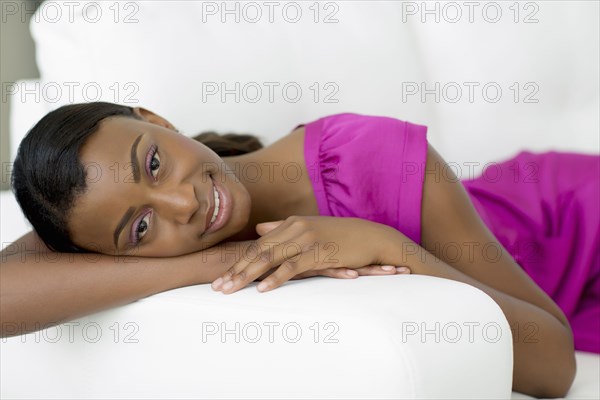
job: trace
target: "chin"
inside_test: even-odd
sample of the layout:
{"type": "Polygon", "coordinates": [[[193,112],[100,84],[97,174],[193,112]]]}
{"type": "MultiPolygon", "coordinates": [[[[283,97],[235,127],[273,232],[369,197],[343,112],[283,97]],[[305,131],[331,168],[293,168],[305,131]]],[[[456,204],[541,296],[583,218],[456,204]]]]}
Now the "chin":
{"type": "Polygon", "coordinates": [[[237,195],[235,199],[235,203],[231,222],[230,220],[231,225],[228,230],[229,234],[227,236],[230,240],[237,241],[241,241],[248,240],[246,231],[249,229],[253,232],[254,231],[253,227],[249,227],[252,206],[251,208],[251,196],[244,186],[243,189],[237,195]]]}
{"type": "Polygon", "coordinates": [[[247,227],[250,220],[251,210],[251,198],[249,192],[243,186],[243,190],[236,194],[234,202],[234,206],[232,218],[230,221],[230,226],[227,227],[228,233],[227,237],[231,237],[240,233],[247,227]]]}

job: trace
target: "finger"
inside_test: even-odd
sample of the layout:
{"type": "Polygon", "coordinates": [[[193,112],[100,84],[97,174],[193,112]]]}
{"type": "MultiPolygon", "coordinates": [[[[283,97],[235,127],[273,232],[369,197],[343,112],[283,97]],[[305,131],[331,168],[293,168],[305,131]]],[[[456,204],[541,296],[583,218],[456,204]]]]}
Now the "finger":
{"type": "Polygon", "coordinates": [[[405,266],[400,266],[402,267],[396,267],[396,271],[400,274],[410,274],[412,273],[411,269],[405,266]]]}
{"type": "MultiPolygon", "coordinates": [[[[280,242],[272,239],[268,239],[269,243],[280,243],[274,246],[266,247],[258,253],[258,256],[240,263],[233,268],[234,270],[229,279],[224,282],[221,288],[222,293],[226,294],[230,294],[246,286],[255,280],[267,271],[274,268],[275,272],[282,269],[283,265],[286,273],[284,276],[280,270],[279,278],[287,277],[284,281],[286,281],[308,269],[299,269],[297,261],[303,250],[298,246],[289,246],[292,241],[280,242]]],[[[271,273],[265,280],[272,276],[271,273]]]]}
{"type": "Polygon", "coordinates": [[[410,270],[406,267],[385,266],[379,265],[370,265],[354,269],[344,268],[331,268],[320,270],[310,270],[294,276],[291,280],[302,279],[315,276],[325,276],[340,279],[351,279],[360,276],[377,276],[401,274],[410,274],[410,270]]]}
{"type": "Polygon", "coordinates": [[[384,266],[380,265],[371,265],[362,267],[356,269],[360,276],[386,275],[396,275],[397,271],[395,266],[385,265],[384,266]]]}
{"type": "Polygon", "coordinates": [[[257,233],[261,236],[262,236],[278,227],[283,223],[284,223],[284,220],[278,220],[280,221],[275,221],[260,223],[255,226],[255,229],[257,233]]]}
{"type": "Polygon", "coordinates": [[[270,275],[264,280],[260,282],[257,288],[258,291],[263,292],[275,289],[282,285],[284,283],[300,273],[299,271],[305,272],[297,263],[289,260],[286,260],[270,275]]]}
{"type": "Polygon", "coordinates": [[[285,259],[284,255],[288,257],[295,257],[297,248],[293,245],[291,250],[284,247],[293,242],[295,236],[293,230],[287,229],[289,223],[284,221],[266,235],[255,241],[249,248],[244,249],[242,256],[235,264],[212,283],[213,290],[227,290],[233,292],[231,289],[239,289],[238,285],[244,286],[255,280],[260,276],[273,268],[279,267],[285,259]],[[236,281],[231,284],[227,283],[231,281],[236,281]]]}
{"type": "Polygon", "coordinates": [[[353,269],[343,268],[329,268],[321,270],[316,270],[316,275],[326,276],[328,277],[340,279],[353,279],[358,277],[359,273],[353,269]]]}
{"type": "Polygon", "coordinates": [[[290,280],[295,280],[302,279],[310,277],[317,276],[318,275],[318,271],[313,270],[309,270],[299,274],[291,278],[290,280]]]}
{"type": "Polygon", "coordinates": [[[321,270],[311,270],[298,274],[289,280],[294,280],[317,276],[323,276],[340,279],[353,279],[358,277],[359,273],[355,270],[347,268],[329,268],[321,270]]]}
{"type": "Polygon", "coordinates": [[[269,265],[268,261],[273,258],[269,254],[272,248],[265,246],[258,240],[251,244],[248,248],[244,249],[239,260],[236,260],[233,266],[211,283],[213,290],[220,291],[231,289],[237,282],[229,284],[235,277],[237,281],[248,281],[248,283],[257,279],[268,272],[273,266],[269,265]],[[250,276],[248,273],[249,266],[254,264],[250,276]],[[262,260],[262,263],[257,263],[262,260]]]}

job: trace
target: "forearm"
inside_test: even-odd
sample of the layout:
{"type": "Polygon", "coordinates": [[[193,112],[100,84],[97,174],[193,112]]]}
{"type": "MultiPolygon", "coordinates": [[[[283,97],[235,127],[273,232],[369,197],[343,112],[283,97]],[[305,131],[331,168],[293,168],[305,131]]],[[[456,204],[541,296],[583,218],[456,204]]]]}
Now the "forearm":
{"type": "Polygon", "coordinates": [[[563,397],[571,386],[576,369],[574,356],[572,332],[550,313],[541,308],[490,287],[446,264],[424,249],[399,233],[395,246],[384,257],[383,262],[395,265],[406,265],[410,267],[413,274],[436,276],[469,284],[485,292],[499,305],[507,319],[513,333],[514,368],[513,373],[513,389],[517,391],[538,397],[563,397]],[[414,250],[417,245],[417,251],[410,251],[408,256],[402,249],[409,247],[414,250]]]}
{"type": "Polygon", "coordinates": [[[0,337],[17,335],[38,330],[102,310],[129,303],[154,294],[181,287],[211,282],[234,264],[238,251],[246,246],[248,242],[231,242],[208,249],[202,252],[169,258],[115,257],[98,254],[35,253],[7,255],[2,253],[0,272],[0,337]]]}

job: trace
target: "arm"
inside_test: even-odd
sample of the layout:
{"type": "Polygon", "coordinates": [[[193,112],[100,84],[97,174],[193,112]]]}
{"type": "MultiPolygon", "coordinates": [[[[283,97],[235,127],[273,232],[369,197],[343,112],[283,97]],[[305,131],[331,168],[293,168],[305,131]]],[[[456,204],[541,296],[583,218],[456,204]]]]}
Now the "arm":
{"type": "Polygon", "coordinates": [[[30,232],[5,249],[0,255],[0,337],[6,337],[35,331],[105,309],[129,303],[151,295],[176,288],[210,282],[233,265],[237,257],[251,242],[230,242],[196,253],[170,258],[118,257],[98,254],[72,254],[51,252],[34,232],[30,232]]]}
{"type": "MultiPolygon", "coordinates": [[[[413,273],[440,277],[466,283],[478,288],[493,298],[503,311],[514,333],[513,343],[514,359],[513,386],[514,390],[538,397],[564,397],[573,381],[576,370],[572,333],[568,321],[560,309],[519,266],[480,219],[465,190],[453,174],[451,168],[446,168],[449,172],[448,179],[434,179],[444,175],[427,173],[423,190],[422,225],[422,248],[398,232],[396,243],[390,250],[384,262],[399,265],[408,265],[413,273]],[[492,243],[502,250],[500,260],[492,262],[484,257],[481,251],[470,252],[465,243],[481,244],[492,243]],[[439,251],[448,243],[461,246],[462,254],[470,256],[455,257],[455,253],[439,251]],[[531,328],[535,328],[533,338],[531,328]]],[[[428,171],[441,171],[445,162],[429,144],[426,166],[428,171]]]]}
{"type": "MultiPolygon", "coordinates": [[[[241,258],[253,241],[231,242],[217,245],[200,252],[168,258],[116,257],[94,253],[86,254],[72,254],[51,252],[33,230],[0,252],[0,337],[9,337],[39,330],[99,311],[132,302],[160,292],[187,286],[212,282],[241,258]]],[[[377,266],[366,266],[348,275],[346,269],[332,269],[300,274],[295,279],[319,275],[342,279],[351,279],[361,275],[389,275],[397,272],[380,270],[377,266]]],[[[269,275],[272,271],[266,271],[259,280],[269,275]]]]}

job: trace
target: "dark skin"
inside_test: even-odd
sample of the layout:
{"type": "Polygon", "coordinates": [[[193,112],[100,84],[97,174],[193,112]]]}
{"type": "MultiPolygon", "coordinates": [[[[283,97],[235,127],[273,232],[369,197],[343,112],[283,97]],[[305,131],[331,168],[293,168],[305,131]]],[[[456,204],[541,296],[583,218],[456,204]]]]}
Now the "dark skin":
{"type": "MultiPolygon", "coordinates": [[[[77,198],[69,219],[69,225],[74,242],[81,247],[98,253],[148,257],[168,257],[182,255],[204,250],[224,241],[245,241],[259,238],[255,227],[258,223],[285,218],[290,215],[318,215],[318,210],[301,152],[290,152],[290,146],[298,148],[303,138],[303,128],[299,129],[270,146],[246,155],[221,158],[202,144],[178,133],[169,121],[143,108],[134,108],[139,119],[119,117],[108,118],[101,122],[98,131],[92,135],[81,149],[80,160],[89,173],[86,191],[77,198]],[[225,225],[216,232],[205,233],[213,186],[212,180],[226,188],[232,200],[231,216],[225,225]],[[287,179],[281,170],[273,167],[291,163],[301,169],[299,181],[287,179]],[[260,175],[266,179],[256,179],[257,172],[244,173],[246,165],[261,166],[260,175]],[[135,236],[136,228],[140,239],[135,246],[128,246],[135,236]],[[122,228],[115,247],[115,232],[120,224],[122,228]],[[276,205],[267,200],[277,198],[276,205]]],[[[385,275],[410,272],[406,269],[367,263],[355,268],[322,268],[317,271],[299,271],[293,278],[321,275],[339,278],[354,278],[360,275],[385,275]]]]}
{"type": "MultiPolygon", "coordinates": [[[[250,195],[245,185],[226,172],[227,167],[219,157],[205,146],[175,132],[172,125],[158,116],[138,107],[136,111],[144,120],[120,117],[108,118],[101,122],[98,132],[91,136],[81,150],[80,159],[84,166],[93,166],[101,172],[98,178],[88,182],[86,193],[78,197],[69,220],[73,239],[79,246],[107,254],[123,254],[154,257],[164,257],[189,253],[207,248],[243,230],[250,223],[251,213],[250,195]],[[212,184],[209,174],[229,189],[234,201],[233,214],[228,226],[218,232],[199,237],[205,229],[206,217],[212,193],[212,184]],[[131,206],[134,210],[117,240],[118,248],[114,246],[114,231],[131,206]],[[137,157],[139,181],[135,182],[131,161],[132,145],[142,133],[135,152],[137,157]],[[132,249],[127,248],[132,233],[140,230],[140,243],[132,249]],[[145,221],[144,229],[136,228],[135,223],[140,224],[147,207],[152,211],[151,217],[145,221]],[[157,152],[152,160],[149,154],[151,145],[157,145],[157,152]],[[147,161],[153,161],[155,166],[153,172],[148,169],[147,161]]],[[[260,214],[266,210],[255,210],[260,214]]]]}
{"type": "MultiPolygon", "coordinates": [[[[513,389],[537,397],[564,397],[571,385],[576,371],[571,327],[561,309],[528,276],[501,245],[479,217],[465,190],[449,168],[448,179],[435,179],[436,174],[426,174],[423,190],[421,247],[393,228],[365,220],[319,216],[303,157],[304,128],[297,129],[265,149],[238,157],[218,158],[203,145],[176,133],[169,121],[138,107],[135,111],[143,120],[118,117],[107,119],[82,150],[81,159],[84,164],[97,163],[103,172],[101,179],[89,183],[89,189],[77,199],[70,221],[74,241],[81,246],[92,243],[106,253],[132,254],[125,247],[132,222],[126,224],[116,250],[113,244],[113,233],[125,211],[134,206],[131,221],[136,221],[145,207],[152,208],[152,217],[140,244],[134,251],[136,256],[163,257],[191,253],[217,245],[224,241],[252,240],[259,244],[271,240],[281,243],[290,240],[301,243],[336,241],[340,248],[337,266],[323,261],[287,263],[281,256],[260,258],[259,262],[238,261],[223,274],[221,284],[213,284],[216,290],[231,294],[261,277],[269,290],[278,287],[291,277],[347,267],[357,270],[369,264],[408,266],[412,273],[451,279],[474,286],[488,294],[501,308],[514,331],[513,347],[514,355],[513,389]],[[235,205],[231,219],[220,230],[198,237],[204,231],[211,185],[204,174],[212,174],[229,188],[235,205]],[[117,182],[110,167],[116,162],[122,167],[130,162],[130,148],[141,132],[146,132],[139,145],[138,159],[146,159],[145,152],[152,143],[157,143],[160,162],[156,181],[152,181],[145,168],[140,166],[140,183],[123,182],[128,171],[124,168],[117,182]],[[301,179],[293,183],[274,172],[273,179],[252,181],[243,175],[226,174],[228,168],[259,165],[263,177],[271,176],[265,162],[296,163],[301,167],[301,179]],[[477,251],[472,258],[444,259],[449,255],[439,251],[446,243],[492,243],[503,250],[499,260],[491,261],[477,251]],[[536,327],[535,341],[524,341],[523,337],[531,337],[531,324],[536,327]],[[232,288],[222,289],[223,280],[234,282],[232,288]],[[361,253],[352,253],[360,239],[362,243],[361,253]],[[367,254],[364,259],[355,261],[361,254],[367,254]]],[[[427,170],[441,169],[446,163],[432,146],[428,145],[427,170]]],[[[303,248],[297,255],[309,252],[303,248]]]]}
{"type": "Polygon", "coordinates": [[[290,146],[299,146],[303,131],[301,127],[286,138],[258,151],[246,155],[220,158],[205,146],[185,136],[176,133],[172,124],[161,117],[142,108],[136,108],[135,112],[145,120],[117,117],[104,120],[99,129],[84,145],[80,154],[81,162],[96,174],[88,182],[87,191],[77,199],[69,224],[75,244],[109,254],[126,252],[127,234],[132,228],[131,224],[139,217],[144,204],[154,204],[157,230],[150,224],[134,254],[141,256],[169,256],[185,254],[204,249],[224,240],[252,240],[259,237],[254,228],[257,223],[284,219],[290,215],[319,215],[302,154],[288,151],[290,146]],[[218,231],[199,238],[198,234],[203,232],[212,188],[209,175],[229,189],[234,204],[232,217],[227,225],[218,231]],[[146,173],[144,163],[148,148],[157,143],[160,165],[153,178],[146,173]],[[270,169],[267,162],[281,165],[292,162],[302,169],[300,181],[287,180],[279,167],[270,169]],[[143,133],[137,152],[140,165],[140,182],[134,182],[131,164],[130,150],[137,137],[143,133]],[[114,249],[113,234],[121,218],[132,205],[136,209],[119,239],[119,248],[114,249]],[[256,172],[240,173],[248,163],[260,167],[260,174],[266,179],[254,179],[256,172]],[[277,204],[269,204],[268,199],[278,198],[277,204]],[[120,167],[118,175],[115,166],[120,167]]]}

